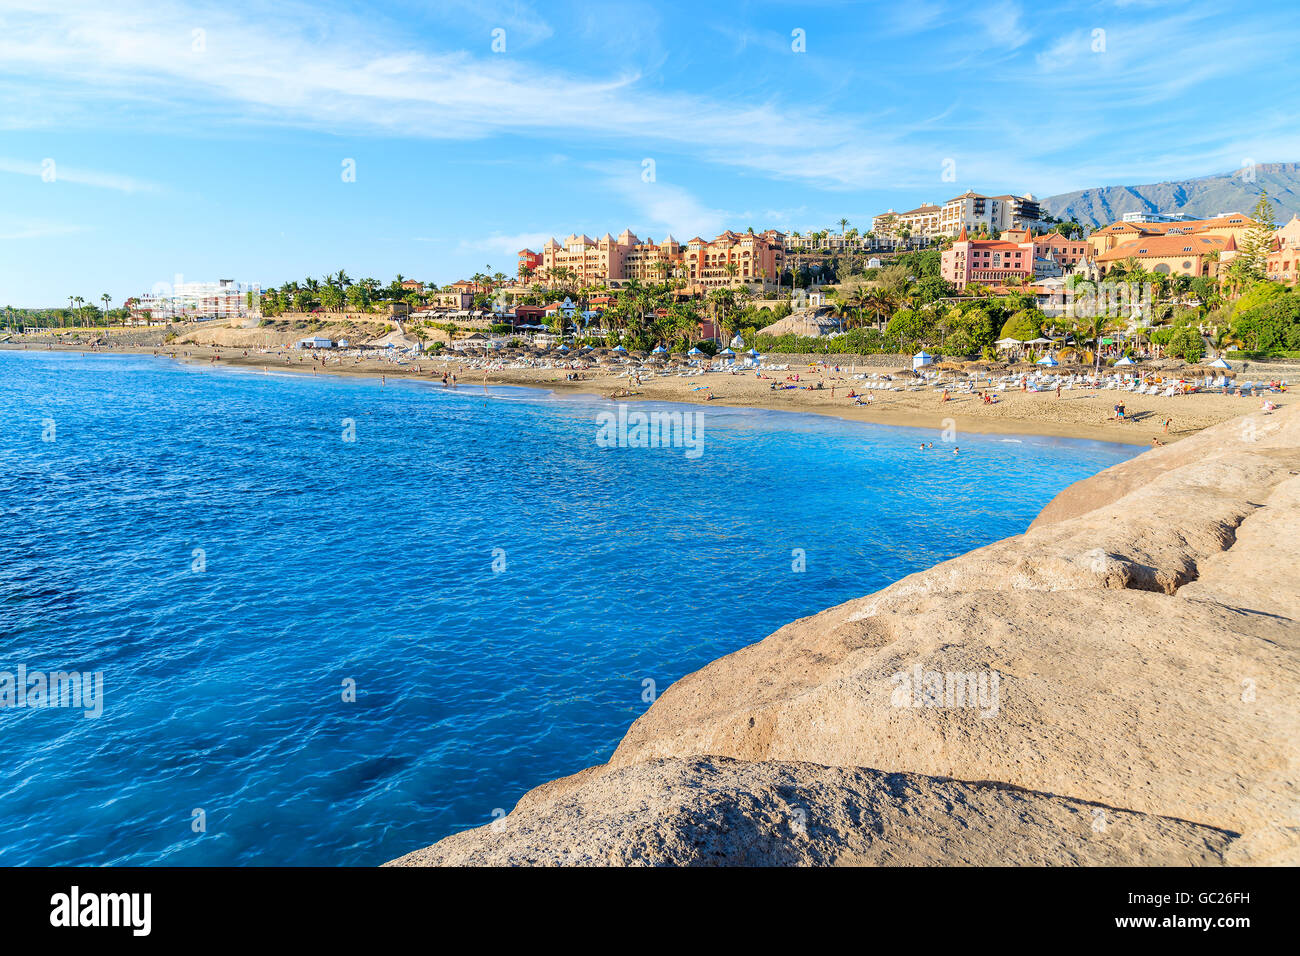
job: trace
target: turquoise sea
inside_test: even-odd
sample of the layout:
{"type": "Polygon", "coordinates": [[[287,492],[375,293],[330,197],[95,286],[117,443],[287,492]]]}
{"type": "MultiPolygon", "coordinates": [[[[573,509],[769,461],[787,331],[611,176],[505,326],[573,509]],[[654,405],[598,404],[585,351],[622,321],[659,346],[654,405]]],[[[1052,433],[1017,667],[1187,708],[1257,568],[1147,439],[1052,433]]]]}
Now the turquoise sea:
{"type": "Polygon", "coordinates": [[[1065,485],[1137,454],[1137,447],[1044,438],[959,435],[960,456],[934,431],[870,426],[810,415],[695,406],[704,445],[696,458],[679,448],[600,447],[597,417],[611,402],[534,390],[430,385],[190,366],[148,357],[0,352],[0,672],[102,674],[102,715],[71,707],[0,707],[0,864],[373,865],[491,819],[533,786],[606,759],[631,722],[675,679],[798,618],[879,588],[904,575],[1023,529],[1065,485]]]}

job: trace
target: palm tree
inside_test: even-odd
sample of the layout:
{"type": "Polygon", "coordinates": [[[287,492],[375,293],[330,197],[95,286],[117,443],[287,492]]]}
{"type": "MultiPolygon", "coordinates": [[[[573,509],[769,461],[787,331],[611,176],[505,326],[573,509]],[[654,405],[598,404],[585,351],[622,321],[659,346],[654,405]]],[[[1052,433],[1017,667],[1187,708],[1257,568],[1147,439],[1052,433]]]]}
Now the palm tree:
{"type": "Polygon", "coordinates": [[[108,310],[111,298],[106,292],[100,296],[100,300],[104,303],[105,335],[107,337],[110,324],[108,310]]]}
{"type": "Polygon", "coordinates": [[[1101,340],[1103,334],[1111,324],[1111,317],[1098,313],[1086,318],[1075,326],[1077,341],[1093,341],[1094,369],[1094,377],[1099,375],[1101,340]]]}

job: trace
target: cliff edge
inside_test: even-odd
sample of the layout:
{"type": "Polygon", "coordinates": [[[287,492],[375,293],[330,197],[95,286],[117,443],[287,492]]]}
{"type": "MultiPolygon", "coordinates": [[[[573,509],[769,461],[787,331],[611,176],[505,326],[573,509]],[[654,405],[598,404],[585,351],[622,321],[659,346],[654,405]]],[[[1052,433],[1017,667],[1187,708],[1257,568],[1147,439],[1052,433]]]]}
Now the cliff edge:
{"type": "Polygon", "coordinates": [[[1268,414],[1257,412],[1140,456],[1065,489],[1026,531],[903,579],[880,591],[798,621],[677,681],[630,728],[609,762],[530,790],[506,818],[409,854],[388,865],[611,864],[1300,864],[1300,804],[1296,775],[1300,736],[1300,405],[1268,414]]]}

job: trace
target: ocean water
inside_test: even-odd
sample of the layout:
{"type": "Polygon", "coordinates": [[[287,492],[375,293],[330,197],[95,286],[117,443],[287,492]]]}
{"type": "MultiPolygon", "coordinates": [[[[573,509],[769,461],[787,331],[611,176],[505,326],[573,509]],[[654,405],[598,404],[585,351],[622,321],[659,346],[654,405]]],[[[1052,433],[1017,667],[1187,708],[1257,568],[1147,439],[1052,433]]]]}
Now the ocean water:
{"type": "Polygon", "coordinates": [[[958,456],[934,432],[870,426],[810,415],[699,407],[704,450],[599,447],[597,415],[612,403],[533,390],[399,383],[189,366],[153,357],[0,352],[0,672],[102,672],[102,716],[71,708],[0,708],[0,864],[373,865],[495,817],[533,786],[604,760],[655,691],[782,625],[1024,528],[1064,486],[1138,453],[1132,446],[1027,437],[960,435],[958,456]]]}

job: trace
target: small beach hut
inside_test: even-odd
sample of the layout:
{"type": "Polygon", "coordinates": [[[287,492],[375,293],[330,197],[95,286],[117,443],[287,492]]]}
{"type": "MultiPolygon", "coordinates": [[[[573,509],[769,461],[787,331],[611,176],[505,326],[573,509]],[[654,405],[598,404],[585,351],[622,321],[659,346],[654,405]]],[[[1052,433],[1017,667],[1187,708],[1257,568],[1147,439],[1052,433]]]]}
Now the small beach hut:
{"type": "Polygon", "coordinates": [[[933,363],[934,357],[923,350],[913,355],[912,367],[915,369],[923,366],[927,366],[933,363]]]}

